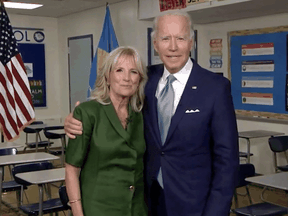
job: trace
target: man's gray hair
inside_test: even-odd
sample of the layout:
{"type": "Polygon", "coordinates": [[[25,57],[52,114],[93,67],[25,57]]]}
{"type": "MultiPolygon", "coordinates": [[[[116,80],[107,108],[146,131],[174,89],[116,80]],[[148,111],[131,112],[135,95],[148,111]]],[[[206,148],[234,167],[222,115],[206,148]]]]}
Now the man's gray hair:
{"type": "Polygon", "coordinates": [[[153,30],[151,34],[151,35],[154,41],[157,34],[158,28],[158,22],[160,17],[166,16],[168,15],[181,16],[185,17],[187,21],[189,29],[190,29],[190,39],[192,39],[194,35],[194,33],[193,24],[190,16],[187,12],[176,10],[172,11],[168,11],[164,12],[160,15],[154,18],[153,25],[153,30]]]}

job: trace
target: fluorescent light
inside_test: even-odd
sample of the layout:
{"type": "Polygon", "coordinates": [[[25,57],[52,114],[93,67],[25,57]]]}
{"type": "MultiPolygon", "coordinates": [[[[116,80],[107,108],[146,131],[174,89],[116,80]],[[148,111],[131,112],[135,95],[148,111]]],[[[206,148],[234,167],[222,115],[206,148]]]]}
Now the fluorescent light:
{"type": "Polygon", "coordinates": [[[41,4],[36,4],[26,3],[10,2],[4,2],[5,7],[7,8],[22,9],[34,9],[40,7],[44,6],[41,4]]]}

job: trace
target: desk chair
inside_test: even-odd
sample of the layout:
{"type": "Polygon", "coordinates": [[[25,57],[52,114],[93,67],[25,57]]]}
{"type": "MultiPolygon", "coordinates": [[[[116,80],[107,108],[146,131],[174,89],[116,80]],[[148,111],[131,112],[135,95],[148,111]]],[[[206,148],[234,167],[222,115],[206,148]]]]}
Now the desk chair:
{"type": "MultiPolygon", "coordinates": [[[[21,179],[16,177],[15,175],[19,173],[37,171],[48,169],[53,169],[53,166],[51,162],[40,162],[38,163],[32,163],[15,166],[12,171],[15,181],[23,185],[28,186],[32,184],[30,183],[25,181],[21,179]]],[[[45,201],[43,201],[43,214],[54,213],[57,215],[57,212],[67,210],[63,205],[59,197],[55,199],[49,199],[45,201]]],[[[39,203],[36,203],[23,205],[22,199],[21,201],[21,205],[19,209],[29,216],[35,216],[39,214],[39,203]]],[[[47,197],[50,198],[50,191],[47,197]]]]}
{"type": "Polygon", "coordinates": [[[273,137],[269,138],[269,144],[270,148],[274,154],[273,153],[274,161],[274,168],[276,173],[280,171],[288,171],[288,165],[280,166],[278,166],[277,161],[277,154],[280,153],[284,153],[284,154],[286,158],[287,164],[288,162],[288,157],[286,152],[288,148],[288,136],[279,136],[277,137],[273,137]]]}
{"type": "MultiPolygon", "coordinates": [[[[251,197],[249,198],[251,205],[239,208],[238,209],[238,204],[236,204],[236,199],[235,201],[236,209],[232,210],[237,216],[280,216],[284,215],[288,213],[287,208],[270,203],[265,202],[263,203],[252,204],[252,202],[251,197]]],[[[239,174],[238,179],[238,183],[237,188],[243,186],[247,186],[248,182],[244,180],[248,177],[251,177],[255,175],[255,168],[253,164],[240,164],[239,174]]],[[[250,196],[249,192],[250,191],[246,188],[248,196],[250,196]]]]}
{"type": "MultiPolygon", "coordinates": [[[[39,139],[38,144],[38,148],[44,147],[46,152],[48,146],[49,147],[53,143],[46,141],[42,141],[40,134],[36,132],[39,131],[39,132],[43,129],[31,129],[26,127],[22,130],[26,133],[26,141],[25,145],[26,145],[23,151],[25,152],[27,148],[31,148],[36,149],[36,145],[37,137],[36,138],[37,134],[39,139]],[[28,142],[28,135],[31,134],[35,134],[35,142],[28,142]]],[[[35,121],[30,124],[32,125],[43,124],[43,121],[35,121]]]]}
{"type": "MultiPolygon", "coordinates": [[[[239,156],[240,158],[244,158],[246,161],[247,164],[248,153],[246,152],[239,152],[239,156]]],[[[254,155],[253,153],[250,153],[250,157],[254,155]]]]}
{"type": "Polygon", "coordinates": [[[69,199],[67,193],[66,186],[64,185],[62,186],[60,186],[59,191],[59,196],[64,207],[67,211],[68,210],[72,208],[68,205],[69,199]]]}
{"type": "MultiPolygon", "coordinates": [[[[2,192],[7,192],[16,191],[17,204],[19,208],[20,204],[22,195],[21,192],[23,193],[26,188],[27,190],[27,187],[22,185],[22,184],[17,183],[15,180],[10,180],[12,181],[3,181],[2,184],[2,192]]],[[[16,155],[17,153],[17,149],[15,148],[9,148],[5,149],[0,149],[0,156],[9,155],[16,155]]],[[[10,170],[10,167],[9,168],[10,170]]],[[[3,176],[4,178],[4,175],[3,176]]]]}
{"type": "Polygon", "coordinates": [[[252,204],[252,201],[248,187],[249,182],[246,181],[245,178],[255,176],[255,168],[253,164],[248,164],[248,163],[246,164],[240,164],[239,169],[238,179],[238,183],[236,188],[234,192],[234,196],[235,204],[236,208],[238,208],[238,199],[237,188],[243,187],[245,186],[246,191],[250,204],[252,204]]]}
{"type": "MultiPolygon", "coordinates": [[[[53,134],[49,132],[49,130],[53,130],[64,129],[64,126],[52,126],[48,127],[45,127],[43,131],[45,136],[48,140],[49,143],[51,139],[61,139],[62,137],[61,135],[53,134]]],[[[55,155],[61,155],[62,153],[62,149],[58,150],[50,150],[48,147],[48,153],[55,155]]],[[[62,140],[61,141],[62,143],[62,140]]]]}

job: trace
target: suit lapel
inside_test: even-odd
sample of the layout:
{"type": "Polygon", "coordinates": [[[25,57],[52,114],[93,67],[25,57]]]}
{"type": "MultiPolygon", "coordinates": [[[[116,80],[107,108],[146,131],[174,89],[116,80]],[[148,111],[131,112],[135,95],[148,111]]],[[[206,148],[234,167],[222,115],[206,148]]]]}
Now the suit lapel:
{"type": "Polygon", "coordinates": [[[158,84],[161,77],[164,71],[164,66],[162,65],[158,67],[157,70],[153,71],[152,72],[155,77],[149,79],[149,83],[147,83],[146,90],[146,95],[148,103],[148,109],[150,113],[151,111],[149,121],[151,121],[152,130],[160,146],[162,146],[162,143],[159,129],[158,120],[157,103],[157,99],[155,96],[158,84]]]}
{"type": "MultiPolygon", "coordinates": [[[[114,108],[113,104],[112,103],[108,105],[104,105],[103,108],[107,117],[109,120],[111,124],[121,137],[123,137],[127,143],[131,143],[129,141],[130,136],[128,132],[123,128],[121,123],[118,117],[114,108]]],[[[129,108],[129,115],[130,113],[130,106],[129,108]]]]}
{"type": "Polygon", "coordinates": [[[194,107],[195,100],[196,97],[199,96],[198,92],[199,86],[201,79],[201,69],[199,65],[192,60],[193,62],[193,67],[191,73],[187,82],[180,100],[174,115],[172,117],[169,129],[165,143],[168,142],[172,135],[175,129],[185,113],[186,110],[195,107],[197,105],[196,103],[194,107]]]}

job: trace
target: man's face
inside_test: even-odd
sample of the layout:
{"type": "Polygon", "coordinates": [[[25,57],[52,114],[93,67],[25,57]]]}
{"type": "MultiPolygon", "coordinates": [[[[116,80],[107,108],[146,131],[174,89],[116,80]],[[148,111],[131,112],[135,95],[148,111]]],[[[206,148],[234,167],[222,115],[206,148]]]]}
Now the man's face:
{"type": "Polygon", "coordinates": [[[190,50],[192,49],[193,42],[190,38],[190,32],[186,18],[182,16],[174,15],[166,15],[159,18],[158,23],[158,31],[156,31],[156,35],[154,41],[154,49],[158,52],[160,57],[168,71],[172,74],[177,72],[181,70],[185,65],[189,57],[190,50]]]}

